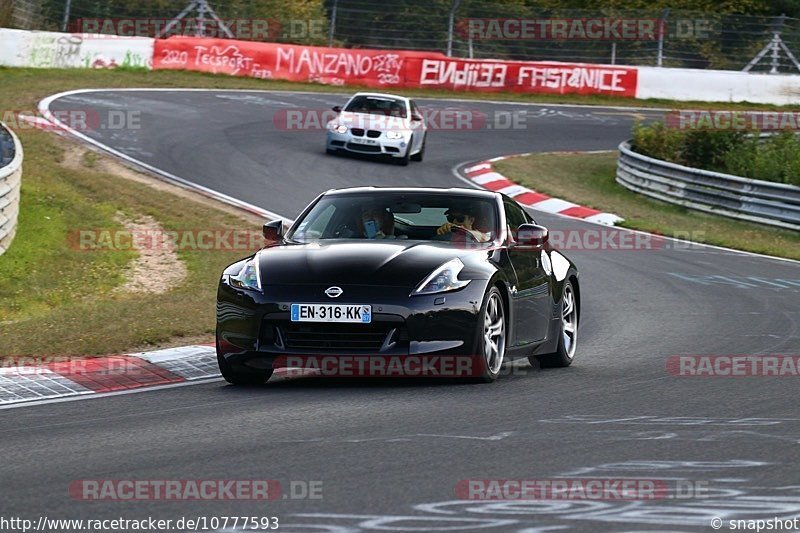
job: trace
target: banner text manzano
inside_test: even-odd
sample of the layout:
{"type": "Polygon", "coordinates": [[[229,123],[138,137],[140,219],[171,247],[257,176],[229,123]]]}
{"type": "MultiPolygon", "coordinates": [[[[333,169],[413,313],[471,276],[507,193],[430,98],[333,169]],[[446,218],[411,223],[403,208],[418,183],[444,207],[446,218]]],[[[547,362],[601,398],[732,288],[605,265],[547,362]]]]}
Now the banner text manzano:
{"type": "Polygon", "coordinates": [[[390,50],[345,49],[227,40],[174,37],[155,41],[153,68],[157,70],[189,70],[229,75],[342,85],[355,84],[376,88],[432,88],[486,91],[509,91],[525,93],[577,94],[602,94],[635,98],[637,86],[637,69],[630,67],[573,63],[473,60],[450,58],[440,53],[390,50]]]}

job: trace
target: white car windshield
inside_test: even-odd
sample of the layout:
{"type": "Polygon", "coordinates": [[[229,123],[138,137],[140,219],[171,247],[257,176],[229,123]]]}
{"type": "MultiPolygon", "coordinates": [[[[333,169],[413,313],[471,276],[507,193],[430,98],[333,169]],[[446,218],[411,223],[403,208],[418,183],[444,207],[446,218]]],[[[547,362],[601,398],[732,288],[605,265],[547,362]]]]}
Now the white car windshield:
{"type": "Polygon", "coordinates": [[[407,118],[406,104],[403,101],[384,97],[370,96],[355,96],[347,105],[345,109],[346,112],[388,116],[402,118],[407,118]]]}

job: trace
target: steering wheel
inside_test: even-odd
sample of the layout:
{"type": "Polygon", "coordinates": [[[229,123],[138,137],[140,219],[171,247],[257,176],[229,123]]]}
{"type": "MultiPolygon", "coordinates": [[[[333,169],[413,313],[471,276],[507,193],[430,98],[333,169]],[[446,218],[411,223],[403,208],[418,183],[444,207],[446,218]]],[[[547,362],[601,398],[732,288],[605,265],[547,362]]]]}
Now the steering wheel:
{"type": "Polygon", "coordinates": [[[353,238],[357,233],[350,229],[346,223],[340,223],[336,228],[333,233],[334,238],[353,238]]]}
{"type": "Polygon", "coordinates": [[[480,242],[475,236],[472,232],[461,226],[453,225],[451,227],[451,234],[455,235],[457,233],[466,237],[472,242],[476,243],[480,242]]]}

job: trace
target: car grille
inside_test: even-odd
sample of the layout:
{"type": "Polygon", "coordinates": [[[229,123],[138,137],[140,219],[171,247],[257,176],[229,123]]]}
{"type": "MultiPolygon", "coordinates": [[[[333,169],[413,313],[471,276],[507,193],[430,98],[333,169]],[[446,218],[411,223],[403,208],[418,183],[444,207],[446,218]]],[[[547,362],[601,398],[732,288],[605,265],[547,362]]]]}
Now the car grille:
{"type": "Polygon", "coordinates": [[[291,349],[350,350],[365,350],[378,351],[382,347],[388,336],[397,330],[392,325],[383,323],[367,324],[310,324],[287,323],[279,327],[287,349],[291,349]]]}
{"type": "Polygon", "coordinates": [[[349,143],[345,146],[349,149],[355,151],[374,153],[380,153],[382,148],[378,145],[364,145],[352,143],[349,143]]]}
{"type": "Polygon", "coordinates": [[[380,137],[381,133],[380,131],[376,130],[368,130],[367,133],[367,137],[372,138],[376,138],[380,137]]]}
{"type": "Polygon", "coordinates": [[[362,128],[351,128],[351,131],[352,135],[361,137],[365,135],[364,134],[365,130],[362,128]]]}

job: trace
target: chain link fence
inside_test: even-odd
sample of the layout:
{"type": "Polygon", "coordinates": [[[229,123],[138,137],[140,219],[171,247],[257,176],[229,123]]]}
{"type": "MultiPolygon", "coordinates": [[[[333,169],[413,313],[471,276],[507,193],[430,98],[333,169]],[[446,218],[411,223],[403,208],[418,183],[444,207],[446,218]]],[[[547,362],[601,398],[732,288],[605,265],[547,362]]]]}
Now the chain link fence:
{"type": "MultiPolygon", "coordinates": [[[[436,51],[462,58],[582,62],[642,66],[656,66],[782,73],[800,73],[795,54],[800,54],[800,19],[788,17],[731,15],[673,10],[630,10],[608,9],[589,10],[543,9],[521,2],[498,2],[490,0],[329,0],[260,1],[148,0],[137,2],[118,0],[0,0],[0,23],[16,28],[79,31],[81,21],[140,19],[169,21],[181,13],[185,15],[177,33],[187,33],[187,20],[192,34],[200,33],[219,22],[233,30],[217,36],[271,41],[348,47],[436,51]],[[271,28],[278,26],[284,29],[256,35],[239,35],[234,27],[237,20],[267,20],[271,28]],[[631,26],[634,32],[622,31],[631,26]]],[[[99,33],[115,33],[116,23],[104,28],[101,24],[99,33]]]]}
{"type": "Polygon", "coordinates": [[[784,17],[721,15],[713,13],[666,10],[578,10],[529,8],[523,5],[506,5],[486,0],[473,1],[437,0],[394,2],[379,7],[371,0],[328,0],[329,12],[337,12],[333,29],[334,42],[349,47],[437,50],[458,57],[486,59],[548,60],[559,61],[733,70],[743,70],[765,47],[768,51],[759,63],[751,67],[751,71],[800,72],[800,66],[794,60],[792,50],[800,51],[800,19],[784,17]],[[628,33],[603,31],[615,23],[653,30],[628,33]],[[604,30],[594,39],[589,33],[594,24],[604,30]],[[780,43],[772,42],[777,34],[780,43]]]}

